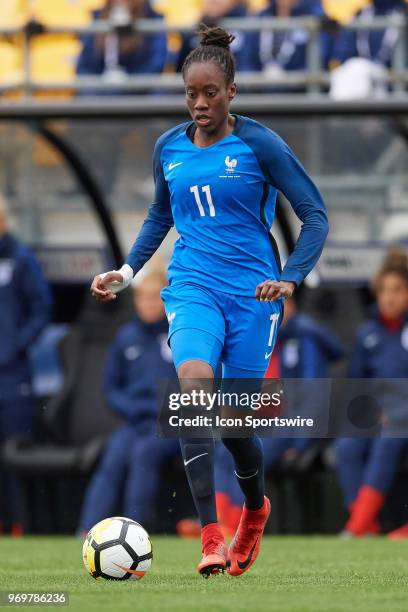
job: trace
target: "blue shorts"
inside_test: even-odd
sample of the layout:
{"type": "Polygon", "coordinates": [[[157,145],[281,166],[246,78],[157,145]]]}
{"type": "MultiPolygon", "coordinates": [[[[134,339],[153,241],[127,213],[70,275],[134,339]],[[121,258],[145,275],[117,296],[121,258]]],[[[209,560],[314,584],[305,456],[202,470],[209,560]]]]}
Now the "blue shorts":
{"type": "Polygon", "coordinates": [[[223,363],[223,378],[256,378],[263,377],[268,365],[275,343],[283,312],[283,299],[273,302],[258,302],[255,297],[239,296],[218,292],[196,285],[187,283],[172,285],[164,288],[161,293],[169,323],[169,341],[176,369],[184,362],[190,360],[200,360],[209,363],[215,373],[218,362],[223,363]]]}

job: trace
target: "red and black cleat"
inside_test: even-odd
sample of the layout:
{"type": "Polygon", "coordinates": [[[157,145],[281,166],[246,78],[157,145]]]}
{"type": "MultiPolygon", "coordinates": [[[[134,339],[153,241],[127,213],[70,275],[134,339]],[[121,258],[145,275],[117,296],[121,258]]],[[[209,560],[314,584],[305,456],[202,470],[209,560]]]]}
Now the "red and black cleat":
{"type": "Polygon", "coordinates": [[[208,578],[212,575],[224,572],[226,568],[227,556],[227,549],[222,532],[218,523],[212,523],[202,528],[201,534],[202,544],[202,550],[203,556],[201,561],[197,567],[198,572],[205,578],[208,578]]]}
{"type": "Polygon", "coordinates": [[[240,521],[235,535],[229,547],[228,552],[227,570],[230,575],[237,576],[246,572],[256,559],[259,553],[263,533],[270,514],[270,504],[269,499],[265,496],[263,505],[259,510],[251,511],[244,506],[240,521]]]}

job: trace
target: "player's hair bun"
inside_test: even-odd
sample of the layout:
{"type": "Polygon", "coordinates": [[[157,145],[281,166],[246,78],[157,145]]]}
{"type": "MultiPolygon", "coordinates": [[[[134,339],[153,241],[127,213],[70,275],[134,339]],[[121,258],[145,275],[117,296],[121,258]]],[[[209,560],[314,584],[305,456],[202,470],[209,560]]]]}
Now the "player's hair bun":
{"type": "Polygon", "coordinates": [[[204,24],[201,24],[198,31],[198,34],[200,38],[200,46],[214,46],[224,48],[229,50],[231,43],[234,41],[235,37],[227,32],[222,28],[218,26],[210,27],[204,24]]]}

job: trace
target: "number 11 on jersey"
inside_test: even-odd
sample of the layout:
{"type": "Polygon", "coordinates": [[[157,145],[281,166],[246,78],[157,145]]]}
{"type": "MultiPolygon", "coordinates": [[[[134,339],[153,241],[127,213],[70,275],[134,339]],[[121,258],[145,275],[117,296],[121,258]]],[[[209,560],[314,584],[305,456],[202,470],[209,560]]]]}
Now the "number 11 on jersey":
{"type": "MultiPolygon", "coordinates": [[[[209,210],[210,217],[215,217],[215,209],[213,203],[209,184],[201,187],[202,192],[205,193],[209,210]]],[[[195,200],[199,210],[201,216],[206,216],[205,210],[201,201],[199,189],[198,185],[190,186],[190,192],[194,194],[195,200]]]]}

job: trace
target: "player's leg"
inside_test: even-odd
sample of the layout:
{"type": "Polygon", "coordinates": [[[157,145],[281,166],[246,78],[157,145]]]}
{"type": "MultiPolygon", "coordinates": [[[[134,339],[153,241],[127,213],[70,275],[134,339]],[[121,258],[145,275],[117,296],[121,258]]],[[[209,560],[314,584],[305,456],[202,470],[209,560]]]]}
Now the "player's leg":
{"type": "MultiPolygon", "coordinates": [[[[9,524],[11,535],[18,536],[23,534],[25,523],[25,513],[29,509],[24,507],[24,498],[19,479],[9,470],[4,470],[0,469],[1,506],[0,511],[2,515],[1,520],[9,524]]],[[[0,444],[4,442],[8,439],[18,434],[27,434],[31,432],[33,420],[33,403],[31,397],[16,396],[13,398],[5,399],[0,402],[0,444]]]]}
{"type": "MultiPolygon", "coordinates": [[[[225,324],[224,317],[216,296],[205,289],[192,285],[170,286],[161,291],[169,321],[169,341],[182,392],[189,393],[211,386],[222,349],[225,336],[225,324]]],[[[186,474],[202,528],[202,543],[203,557],[197,570],[205,576],[224,570],[226,562],[226,549],[223,536],[217,521],[215,498],[214,473],[214,443],[211,430],[203,431],[202,437],[182,438],[180,443],[186,474]]]]}
{"type": "Polygon", "coordinates": [[[383,506],[388,492],[391,487],[397,471],[401,456],[407,444],[406,439],[378,438],[372,441],[371,450],[366,465],[361,486],[354,504],[350,518],[346,525],[346,531],[355,536],[360,536],[371,532],[371,526],[378,521],[378,516],[383,506]]]}
{"type": "MultiPolygon", "coordinates": [[[[238,391],[245,391],[244,379],[253,379],[248,383],[248,392],[258,392],[261,385],[276,341],[277,333],[282,315],[282,302],[259,302],[251,298],[229,298],[225,303],[225,312],[230,332],[226,339],[223,352],[223,377],[229,387],[228,391],[232,392],[235,383],[238,391]]],[[[265,497],[264,476],[264,465],[262,443],[255,434],[250,437],[242,438],[223,437],[223,442],[233,456],[235,464],[235,474],[245,499],[240,522],[228,552],[229,570],[230,575],[239,575],[248,570],[258,556],[263,532],[270,514],[270,501],[265,497]]]]}
{"type": "MultiPolygon", "coordinates": [[[[372,440],[367,438],[341,438],[336,440],[335,444],[336,456],[336,470],[338,479],[343,496],[345,506],[351,516],[358,493],[358,491],[362,483],[365,466],[369,451],[372,444],[372,440]]],[[[376,526],[372,525],[373,530],[376,530],[376,526]]]]}
{"type": "Polygon", "coordinates": [[[271,470],[280,464],[286,452],[291,448],[293,444],[296,440],[288,438],[267,438],[263,440],[264,461],[265,467],[265,471],[271,470]]]}
{"type": "MultiPolygon", "coordinates": [[[[186,474],[201,525],[202,559],[197,568],[200,573],[205,577],[225,570],[227,557],[227,550],[222,532],[217,519],[215,494],[214,471],[214,442],[211,430],[207,430],[207,437],[199,438],[192,437],[180,439],[180,443],[186,474]]],[[[215,368],[215,364],[211,367],[208,363],[198,360],[190,360],[181,364],[178,369],[181,391],[187,393],[204,388],[208,391],[207,382],[213,378],[215,368]]],[[[220,346],[218,354],[222,351],[220,346]]]]}
{"type": "Polygon", "coordinates": [[[99,464],[88,486],[83,503],[78,530],[80,534],[88,531],[93,525],[107,517],[114,511],[128,466],[130,449],[137,434],[134,427],[126,425],[113,433],[110,437],[99,464]]]}
{"type": "MultiPolygon", "coordinates": [[[[259,553],[263,533],[270,514],[270,500],[265,496],[264,473],[264,464],[262,442],[258,436],[252,435],[251,437],[241,438],[223,437],[222,441],[233,457],[235,466],[235,476],[245,499],[240,520],[233,539],[228,550],[228,574],[236,576],[240,575],[249,569],[256,559],[259,553]]],[[[253,382],[257,377],[258,372],[243,370],[227,366],[223,369],[225,377],[230,382],[234,379],[240,381],[244,378],[252,379],[249,388],[253,388],[253,382]]],[[[242,382],[238,382],[237,389],[243,390],[242,382]]],[[[234,386],[227,387],[229,392],[234,392],[234,386]]],[[[259,376],[259,385],[262,380],[259,376]]]]}
{"type": "Polygon", "coordinates": [[[158,495],[160,483],[160,470],[164,463],[179,453],[179,447],[177,439],[158,438],[153,431],[138,436],[133,442],[129,452],[129,466],[124,495],[124,515],[135,520],[143,525],[149,530],[155,518],[154,508],[158,495]]]}

